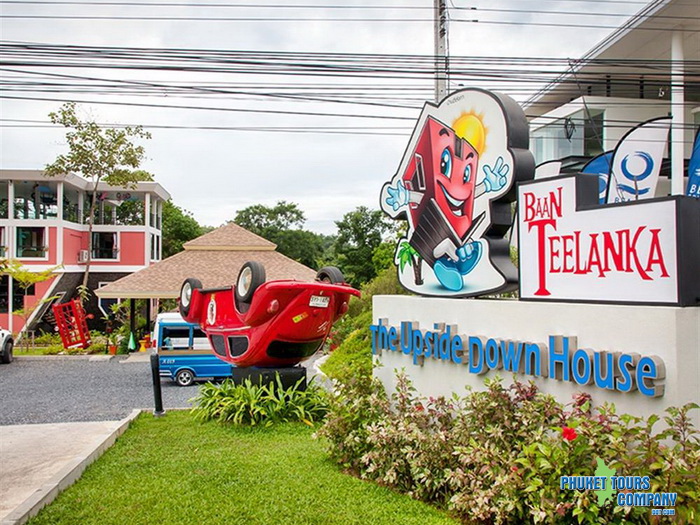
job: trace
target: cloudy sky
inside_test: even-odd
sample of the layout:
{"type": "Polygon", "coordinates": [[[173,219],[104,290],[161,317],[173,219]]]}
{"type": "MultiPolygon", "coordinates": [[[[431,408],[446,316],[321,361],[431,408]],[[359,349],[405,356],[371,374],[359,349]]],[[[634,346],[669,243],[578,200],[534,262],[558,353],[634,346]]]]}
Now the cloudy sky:
{"type": "MultiPolygon", "coordinates": [[[[47,126],[47,115],[65,100],[79,100],[82,114],[102,123],[146,126],[153,138],[145,143],[148,159],[144,166],[171,193],[174,202],[192,212],[199,222],[216,226],[232,218],[237,210],[256,203],[273,204],[280,199],[298,203],[307,215],[307,229],[332,234],[335,220],[360,205],[377,208],[380,188],[394,173],[423,100],[433,97],[433,82],[417,56],[433,54],[432,0],[205,0],[107,0],[26,2],[1,0],[3,45],[22,43],[123,48],[187,49],[187,56],[165,62],[160,58],[145,61],[141,53],[110,62],[98,54],[89,59],[57,56],[55,48],[43,56],[3,53],[1,74],[5,84],[1,100],[1,167],[5,169],[41,169],[65,148],[62,128],[47,126]],[[335,59],[356,63],[358,72],[329,75],[335,59]],[[265,52],[254,66],[240,62],[241,52],[265,52]],[[237,52],[234,67],[212,52],[237,52]],[[383,55],[411,55],[405,58],[377,64],[383,55]],[[28,81],[45,85],[28,89],[28,81]]],[[[450,89],[465,85],[501,89],[524,101],[545,75],[530,76],[531,69],[562,71],[560,62],[535,66],[514,61],[489,63],[481,57],[578,58],[646,3],[629,0],[449,0],[449,53],[460,67],[490,68],[491,76],[454,75],[450,89]],[[506,82],[493,80],[502,70],[506,82]]]]}

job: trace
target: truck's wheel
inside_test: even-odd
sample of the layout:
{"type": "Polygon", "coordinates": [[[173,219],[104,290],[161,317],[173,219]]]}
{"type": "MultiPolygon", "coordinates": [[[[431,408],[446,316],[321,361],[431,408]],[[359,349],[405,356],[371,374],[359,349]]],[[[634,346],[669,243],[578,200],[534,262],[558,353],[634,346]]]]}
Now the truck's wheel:
{"type": "Polygon", "coordinates": [[[244,303],[250,303],[256,289],[265,282],[266,278],[264,266],[260,262],[250,261],[244,264],[240,271],[236,282],[235,295],[237,302],[244,303]]]}
{"type": "Polygon", "coordinates": [[[8,339],[5,343],[3,348],[2,357],[1,359],[2,363],[7,364],[11,363],[13,359],[13,339],[8,339]]]}
{"type": "Polygon", "coordinates": [[[183,283],[180,293],[179,302],[179,309],[182,316],[186,318],[189,314],[192,302],[192,297],[194,289],[202,289],[202,284],[198,279],[192,278],[187,278],[183,283]]]}
{"type": "Polygon", "coordinates": [[[332,266],[328,266],[322,268],[318,271],[316,276],[316,280],[333,284],[343,284],[346,282],[343,273],[336,267],[332,266]]]}
{"type": "Polygon", "coordinates": [[[182,369],[177,372],[175,379],[176,383],[180,386],[190,386],[194,381],[194,375],[192,371],[187,369],[182,369]]]}

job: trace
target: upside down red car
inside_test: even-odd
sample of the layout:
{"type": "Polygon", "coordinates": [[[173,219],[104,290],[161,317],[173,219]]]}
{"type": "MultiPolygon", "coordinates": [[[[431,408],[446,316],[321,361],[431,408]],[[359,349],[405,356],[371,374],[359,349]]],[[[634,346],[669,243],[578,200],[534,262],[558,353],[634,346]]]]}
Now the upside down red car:
{"type": "Polygon", "coordinates": [[[292,366],[309,357],[322,347],[333,325],[347,310],[350,296],[360,296],[360,292],[347,284],[340,270],[334,267],[321,268],[313,282],[286,280],[265,281],[265,268],[259,262],[247,262],[241,269],[235,286],[204,290],[199,279],[187,278],[181,288],[179,303],[180,312],[185,321],[199,324],[208,337],[214,351],[218,357],[239,367],[283,367],[292,366]]]}

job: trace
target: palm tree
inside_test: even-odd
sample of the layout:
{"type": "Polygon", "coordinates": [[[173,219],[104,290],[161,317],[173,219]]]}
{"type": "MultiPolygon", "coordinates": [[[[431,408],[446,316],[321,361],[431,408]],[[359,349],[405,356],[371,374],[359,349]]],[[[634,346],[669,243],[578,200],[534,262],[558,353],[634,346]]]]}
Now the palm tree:
{"type": "Polygon", "coordinates": [[[423,285],[422,270],[422,259],[416,250],[410,244],[406,239],[400,242],[397,253],[400,271],[403,271],[406,265],[409,264],[413,267],[414,277],[414,283],[417,285],[423,285]]]}

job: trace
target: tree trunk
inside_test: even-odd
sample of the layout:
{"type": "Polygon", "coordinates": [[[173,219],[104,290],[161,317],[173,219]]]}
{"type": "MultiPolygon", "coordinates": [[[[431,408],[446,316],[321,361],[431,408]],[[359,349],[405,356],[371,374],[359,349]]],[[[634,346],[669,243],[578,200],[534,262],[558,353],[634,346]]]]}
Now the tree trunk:
{"type": "Polygon", "coordinates": [[[414,273],[414,283],[417,285],[423,285],[422,270],[422,260],[419,256],[418,258],[414,257],[413,260],[413,265],[412,265],[414,273]]]}
{"type": "Polygon", "coordinates": [[[92,257],[93,246],[92,233],[93,233],[94,217],[97,199],[97,188],[100,181],[101,177],[97,177],[96,181],[94,185],[91,200],[88,217],[88,255],[83,280],[82,287],[87,290],[87,286],[92,257]]]}

